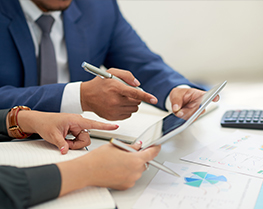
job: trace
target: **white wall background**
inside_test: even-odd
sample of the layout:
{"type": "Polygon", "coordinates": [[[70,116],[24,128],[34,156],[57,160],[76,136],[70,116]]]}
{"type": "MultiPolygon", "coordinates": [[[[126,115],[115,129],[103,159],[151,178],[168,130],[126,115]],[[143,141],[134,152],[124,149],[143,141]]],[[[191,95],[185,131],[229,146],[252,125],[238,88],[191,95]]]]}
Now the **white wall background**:
{"type": "Polygon", "coordinates": [[[118,0],[120,8],[126,18],[151,49],[161,55],[166,62],[172,67],[193,81],[203,81],[207,83],[212,83],[226,79],[229,81],[263,81],[263,1],[249,1],[209,0],[205,1],[151,0],[118,0]]]}

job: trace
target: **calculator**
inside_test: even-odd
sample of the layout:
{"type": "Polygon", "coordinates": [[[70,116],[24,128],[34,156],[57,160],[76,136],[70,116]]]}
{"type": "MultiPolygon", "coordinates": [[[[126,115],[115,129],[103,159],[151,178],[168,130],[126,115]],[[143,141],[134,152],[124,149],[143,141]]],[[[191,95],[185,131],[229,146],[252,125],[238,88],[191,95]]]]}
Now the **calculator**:
{"type": "Polygon", "coordinates": [[[224,127],[236,128],[255,129],[259,129],[263,130],[263,110],[230,110],[225,112],[221,120],[221,126],[224,127]]]}

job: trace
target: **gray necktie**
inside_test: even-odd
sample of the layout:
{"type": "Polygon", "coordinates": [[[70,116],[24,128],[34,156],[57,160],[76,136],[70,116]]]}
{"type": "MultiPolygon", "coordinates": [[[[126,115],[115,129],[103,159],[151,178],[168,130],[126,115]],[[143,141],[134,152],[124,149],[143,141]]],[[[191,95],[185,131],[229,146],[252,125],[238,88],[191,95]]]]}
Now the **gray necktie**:
{"type": "Polygon", "coordinates": [[[54,47],[52,41],[50,37],[50,34],[51,28],[54,22],[54,18],[52,16],[48,15],[41,15],[36,21],[37,25],[38,24],[42,31],[42,35],[41,42],[39,48],[39,61],[40,85],[48,84],[57,83],[57,66],[54,47]]]}

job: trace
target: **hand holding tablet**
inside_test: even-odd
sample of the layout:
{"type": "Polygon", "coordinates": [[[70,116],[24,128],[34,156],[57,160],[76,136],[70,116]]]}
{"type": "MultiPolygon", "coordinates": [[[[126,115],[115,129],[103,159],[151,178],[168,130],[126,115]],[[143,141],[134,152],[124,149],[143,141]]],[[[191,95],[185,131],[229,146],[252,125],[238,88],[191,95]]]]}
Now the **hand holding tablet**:
{"type": "Polygon", "coordinates": [[[207,106],[218,94],[224,87],[228,81],[224,81],[224,82],[217,85],[207,92],[200,97],[197,98],[189,103],[188,106],[192,106],[192,108],[189,108],[189,112],[185,111],[182,117],[176,117],[174,113],[170,114],[151,126],[147,129],[136,139],[134,143],[138,141],[142,141],[142,149],[145,149],[150,146],[154,145],[158,145],[163,143],[184,130],[201,115],[207,106]]]}

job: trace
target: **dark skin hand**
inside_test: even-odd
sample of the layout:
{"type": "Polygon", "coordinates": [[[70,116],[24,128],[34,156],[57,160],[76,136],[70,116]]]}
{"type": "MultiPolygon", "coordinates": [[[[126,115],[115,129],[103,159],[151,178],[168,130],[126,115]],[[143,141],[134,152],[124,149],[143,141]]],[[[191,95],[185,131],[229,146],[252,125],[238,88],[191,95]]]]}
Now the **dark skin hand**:
{"type": "MultiPolygon", "coordinates": [[[[126,85],[119,81],[114,79],[103,79],[99,77],[95,77],[95,78],[89,81],[81,83],[81,103],[83,111],[91,111],[95,112],[99,116],[109,120],[121,120],[130,117],[132,113],[136,112],[138,109],[138,105],[143,101],[152,104],[156,104],[158,100],[156,97],[148,93],[126,85]]],[[[123,70],[116,69],[110,68],[108,72],[120,78],[130,85],[135,87],[140,85],[139,81],[133,76],[131,72],[123,70]]]]}

